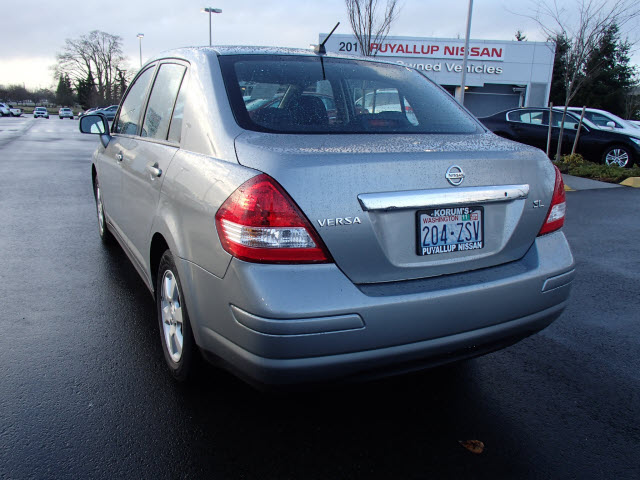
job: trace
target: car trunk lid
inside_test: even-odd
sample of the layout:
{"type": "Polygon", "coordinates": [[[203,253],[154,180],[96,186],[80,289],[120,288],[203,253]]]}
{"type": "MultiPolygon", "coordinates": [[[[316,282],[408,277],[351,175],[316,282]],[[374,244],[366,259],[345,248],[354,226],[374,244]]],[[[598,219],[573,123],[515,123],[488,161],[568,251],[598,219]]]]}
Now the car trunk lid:
{"type": "MultiPolygon", "coordinates": [[[[309,219],[327,246],[338,267],[355,283],[371,283],[409,280],[482,268],[508,262],[522,257],[530,247],[544,221],[549,203],[552,195],[555,175],[552,164],[538,150],[498,138],[491,134],[463,135],[290,135],[247,132],[236,138],[236,150],[239,163],[266,173],[282,185],[309,219]],[[424,252],[423,230],[426,225],[437,225],[441,230],[461,228],[469,246],[460,249],[427,241],[431,249],[424,252]],[[462,220],[471,220],[474,213],[476,221],[455,227],[462,220]],[[461,184],[454,186],[460,178],[460,173],[464,174],[461,184]]],[[[459,239],[461,232],[449,232],[459,239]]]]}

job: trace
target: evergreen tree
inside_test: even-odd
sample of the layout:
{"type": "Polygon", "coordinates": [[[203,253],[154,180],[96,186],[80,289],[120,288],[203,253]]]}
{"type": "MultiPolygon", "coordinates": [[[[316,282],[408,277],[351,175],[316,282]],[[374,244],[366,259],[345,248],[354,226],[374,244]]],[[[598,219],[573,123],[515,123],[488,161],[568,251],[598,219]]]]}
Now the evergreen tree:
{"type": "Polygon", "coordinates": [[[564,79],[567,67],[566,62],[566,55],[569,48],[569,42],[565,36],[558,36],[552,40],[556,45],[555,56],[552,76],[552,80],[550,94],[550,101],[553,105],[558,106],[564,105],[566,95],[564,79]]]}
{"type": "MultiPolygon", "coordinates": [[[[584,70],[579,73],[579,77],[585,78],[584,71],[591,72],[580,89],[571,101],[572,106],[584,106],[606,110],[621,116],[625,116],[625,106],[627,94],[634,84],[635,68],[629,64],[630,60],[629,55],[631,44],[621,39],[618,26],[614,24],[607,28],[585,63],[584,70]]],[[[565,36],[555,38],[556,48],[550,96],[550,102],[557,106],[564,106],[565,96],[565,86],[563,80],[566,67],[566,54],[569,43],[565,36]]]]}
{"type": "Polygon", "coordinates": [[[517,30],[515,34],[515,40],[519,42],[526,41],[527,37],[526,36],[521,30],[517,30]]]}
{"type": "Polygon", "coordinates": [[[96,87],[94,79],[90,71],[85,79],[80,79],[76,84],[76,89],[78,93],[78,103],[85,109],[98,106],[98,102],[97,100],[98,96],[96,87]]]}
{"type": "Polygon", "coordinates": [[[629,90],[634,84],[635,68],[629,65],[630,60],[629,53],[631,45],[620,38],[618,25],[611,25],[587,61],[587,70],[595,72],[588,80],[572,101],[572,106],[585,106],[606,110],[621,116],[625,115],[625,101],[629,90]]]}

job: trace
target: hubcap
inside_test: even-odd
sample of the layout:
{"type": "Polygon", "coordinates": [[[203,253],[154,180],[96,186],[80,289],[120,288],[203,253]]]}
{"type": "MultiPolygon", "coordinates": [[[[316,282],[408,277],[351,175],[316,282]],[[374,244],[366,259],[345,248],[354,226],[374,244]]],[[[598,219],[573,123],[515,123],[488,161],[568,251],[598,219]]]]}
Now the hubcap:
{"type": "Polygon", "coordinates": [[[104,235],[104,227],[105,229],[104,220],[104,213],[100,187],[97,184],[96,189],[96,198],[97,214],[98,218],[100,235],[104,235]]]}
{"type": "Polygon", "coordinates": [[[160,295],[162,322],[166,348],[172,360],[177,363],[181,359],[183,347],[183,320],[180,296],[176,279],[173,273],[168,269],[163,276],[160,295]]]}
{"type": "Polygon", "coordinates": [[[617,165],[621,167],[625,167],[629,161],[629,157],[627,152],[621,149],[614,149],[607,153],[605,161],[606,165],[617,165]]]}

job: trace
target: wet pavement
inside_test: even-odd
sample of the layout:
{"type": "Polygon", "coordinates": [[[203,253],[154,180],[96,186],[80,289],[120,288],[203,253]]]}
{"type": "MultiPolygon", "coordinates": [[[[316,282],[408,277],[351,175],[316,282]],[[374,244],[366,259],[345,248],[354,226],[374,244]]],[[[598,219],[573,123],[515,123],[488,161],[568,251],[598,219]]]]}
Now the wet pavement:
{"type": "Polygon", "coordinates": [[[120,248],[103,248],[98,238],[90,180],[90,156],[98,139],[77,133],[77,121],[0,118],[0,356],[0,479],[155,478],[285,479],[422,478],[553,478],[640,479],[640,201],[640,191],[631,187],[567,192],[568,218],[566,229],[578,266],[571,304],[562,316],[547,329],[503,351],[457,365],[402,378],[304,393],[274,395],[258,392],[225,373],[208,367],[194,386],[175,385],[164,367],[152,298],[120,248]],[[469,453],[458,441],[480,439],[485,447],[482,454],[469,453]]]}

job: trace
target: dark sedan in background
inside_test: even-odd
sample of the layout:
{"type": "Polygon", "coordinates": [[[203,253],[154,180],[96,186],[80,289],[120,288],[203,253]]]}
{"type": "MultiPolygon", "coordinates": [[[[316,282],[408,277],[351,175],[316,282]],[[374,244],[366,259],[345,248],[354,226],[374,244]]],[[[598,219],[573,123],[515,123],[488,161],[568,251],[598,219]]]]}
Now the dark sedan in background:
{"type": "Polygon", "coordinates": [[[118,105],[111,105],[111,106],[98,109],[92,113],[98,113],[104,115],[107,119],[109,121],[113,121],[115,117],[116,113],[118,109],[118,105]]]}
{"type": "MultiPolygon", "coordinates": [[[[581,128],[576,151],[589,160],[629,168],[640,161],[640,139],[620,133],[598,129],[595,125],[585,119],[581,128]]],[[[500,112],[488,117],[478,118],[484,125],[499,136],[546,150],[550,112],[548,108],[520,108],[500,112]]],[[[568,111],[564,124],[564,130],[562,144],[562,153],[567,154],[571,152],[579,123],[579,118],[568,111]]],[[[551,152],[556,152],[563,111],[554,109],[552,117],[552,131],[551,152]]]]}

